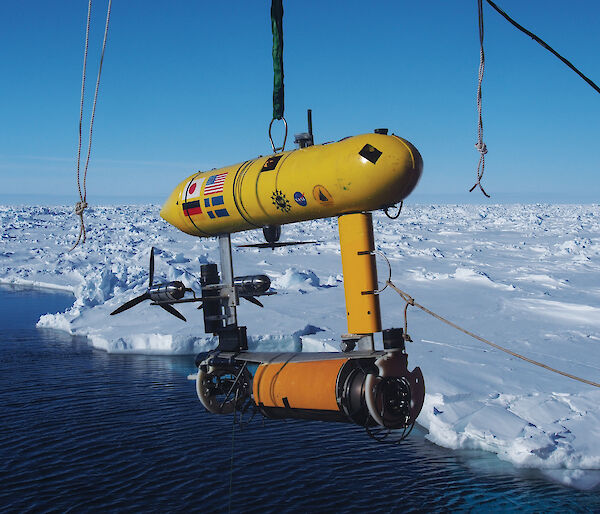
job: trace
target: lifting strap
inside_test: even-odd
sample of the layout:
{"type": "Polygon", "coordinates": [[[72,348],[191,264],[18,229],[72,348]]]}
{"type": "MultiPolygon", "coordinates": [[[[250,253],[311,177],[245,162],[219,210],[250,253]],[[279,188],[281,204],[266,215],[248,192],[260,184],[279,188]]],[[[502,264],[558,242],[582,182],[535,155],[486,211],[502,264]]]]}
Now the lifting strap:
{"type": "Polygon", "coordinates": [[[282,0],[272,0],[271,13],[271,19],[273,39],[273,48],[272,52],[274,76],[273,103],[273,119],[282,119],[284,114],[284,81],[283,58],[283,29],[282,25],[283,13],[283,9],[282,0]]]}

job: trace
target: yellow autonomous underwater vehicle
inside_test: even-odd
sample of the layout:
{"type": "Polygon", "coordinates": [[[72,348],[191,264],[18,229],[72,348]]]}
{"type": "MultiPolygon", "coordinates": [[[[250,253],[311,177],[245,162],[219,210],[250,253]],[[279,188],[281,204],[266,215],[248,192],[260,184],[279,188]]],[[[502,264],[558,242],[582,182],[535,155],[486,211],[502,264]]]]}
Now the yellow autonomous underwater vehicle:
{"type": "Polygon", "coordinates": [[[201,265],[201,297],[179,282],[153,285],[153,252],[151,258],[150,284],[147,292],[117,309],[113,314],[121,312],[146,299],[185,320],[172,305],[184,302],[202,302],[205,331],[218,337],[217,349],[197,356],[196,389],[202,404],[212,413],[223,414],[247,410],[250,405],[269,418],[296,418],[351,422],[370,428],[401,429],[403,435],[410,431],[423,405],[425,390],[421,369],[408,370],[404,332],[399,328],[382,330],[371,210],[388,208],[400,202],[411,193],[421,176],[423,164],[420,154],[410,142],[379,128],[374,133],[345,138],[335,143],[312,145],[312,132],[300,148],[189,176],[174,189],[160,213],[166,221],[186,233],[200,237],[217,236],[220,247],[220,274],[216,264],[201,265]],[[262,228],[266,242],[249,246],[272,247],[301,243],[278,242],[282,224],[338,216],[348,333],[341,335],[342,352],[322,353],[286,353],[248,352],[246,327],[238,325],[236,307],[242,297],[262,306],[257,296],[272,294],[268,277],[264,275],[235,277],[232,266],[230,233],[262,228]],[[383,332],[383,350],[375,351],[373,335],[383,332]],[[190,291],[194,298],[184,298],[190,291]]]}

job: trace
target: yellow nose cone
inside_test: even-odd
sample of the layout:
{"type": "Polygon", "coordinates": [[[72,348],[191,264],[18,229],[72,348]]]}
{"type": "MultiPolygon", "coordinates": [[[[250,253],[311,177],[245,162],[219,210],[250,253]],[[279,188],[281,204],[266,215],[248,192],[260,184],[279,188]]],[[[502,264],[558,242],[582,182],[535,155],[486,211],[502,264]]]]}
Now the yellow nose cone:
{"type": "Polygon", "coordinates": [[[182,231],[187,233],[194,234],[191,230],[190,224],[186,217],[182,208],[182,196],[181,194],[184,186],[187,181],[184,181],[175,188],[164,204],[160,212],[161,217],[170,224],[182,231]]]}

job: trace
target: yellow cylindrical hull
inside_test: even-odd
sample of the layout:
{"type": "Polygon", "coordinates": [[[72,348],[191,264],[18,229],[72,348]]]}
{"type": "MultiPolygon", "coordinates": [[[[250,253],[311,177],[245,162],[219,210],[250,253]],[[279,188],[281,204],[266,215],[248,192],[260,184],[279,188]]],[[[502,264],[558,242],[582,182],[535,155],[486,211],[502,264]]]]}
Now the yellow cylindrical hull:
{"type": "Polygon", "coordinates": [[[347,213],[374,210],[400,202],[414,189],[421,175],[422,161],[420,154],[410,143],[398,137],[379,134],[365,134],[344,139],[336,143],[317,145],[247,161],[243,163],[207,172],[198,172],[180,183],[164,205],[161,214],[164,219],[184,232],[199,236],[211,236],[262,227],[266,225],[277,225],[335,216],[347,213]]]}

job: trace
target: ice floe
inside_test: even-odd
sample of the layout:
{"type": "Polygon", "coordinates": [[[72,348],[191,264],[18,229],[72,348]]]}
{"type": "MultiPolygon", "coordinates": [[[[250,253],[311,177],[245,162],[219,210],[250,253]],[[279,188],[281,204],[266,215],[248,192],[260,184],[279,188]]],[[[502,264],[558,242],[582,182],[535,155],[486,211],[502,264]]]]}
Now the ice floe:
{"type": "MultiPolygon", "coordinates": [[[[389,258],[393,280],[422,304],[483,337],[556,368],[600,383],[600,205],[502,205],[498,206],[406,205],[401,217],[393,222],[378,213],[374,217],[377,248],[389,258]]],[[[218,247],[215,240],[197,239],[179,232],[158,217],[159,205],[94,207],[86,211],[87,243],[68,253],[78,233],[78,222],[70,207],[28,207],[0,206],[0,282],[62,289],[74,293],[74,305],[64,313],[46,313],[37,324],[86,337],[95,348],[117,353],[192,354],[215,347],[214,336],[204,334],[200,313],[193,304],[182,304],[180,310],[189,319],[188,324],[145,302],[117,316],[108,316],[117,306],[142,293],[147,288],[149,249],[156,246],[156,280],[178,280],[197,290],[201,263],[218,262],[218,247]]],[[[410,365],[422,367],[427,389],[426,402],[418,421],[427,430],[430,441],[451,448],[476,448],[496,453],[499,458],[520,466],[541,468],[555,479],[585,488],[600,484],[600,389],[556,375],[486,346],[411,308],[408,312],[409,332],[415,342],[408,347],[410,365]]],[[[266,273],[278,295],[264,298],[264,310],[244,301],[237,312],[241,323],[248,326],[250,348],[265,351],[337,351],[341,334],[347,331],[336,220],[331,219],[284,226],[282,240],[319,240],[319,244],[263,250],[235,246],[262,241],[259,231],[233,235],[235,274],[266,273]]],[[[384,326],[403,326],[404,302],[388,288],[381,297],[384,326]]]]}

